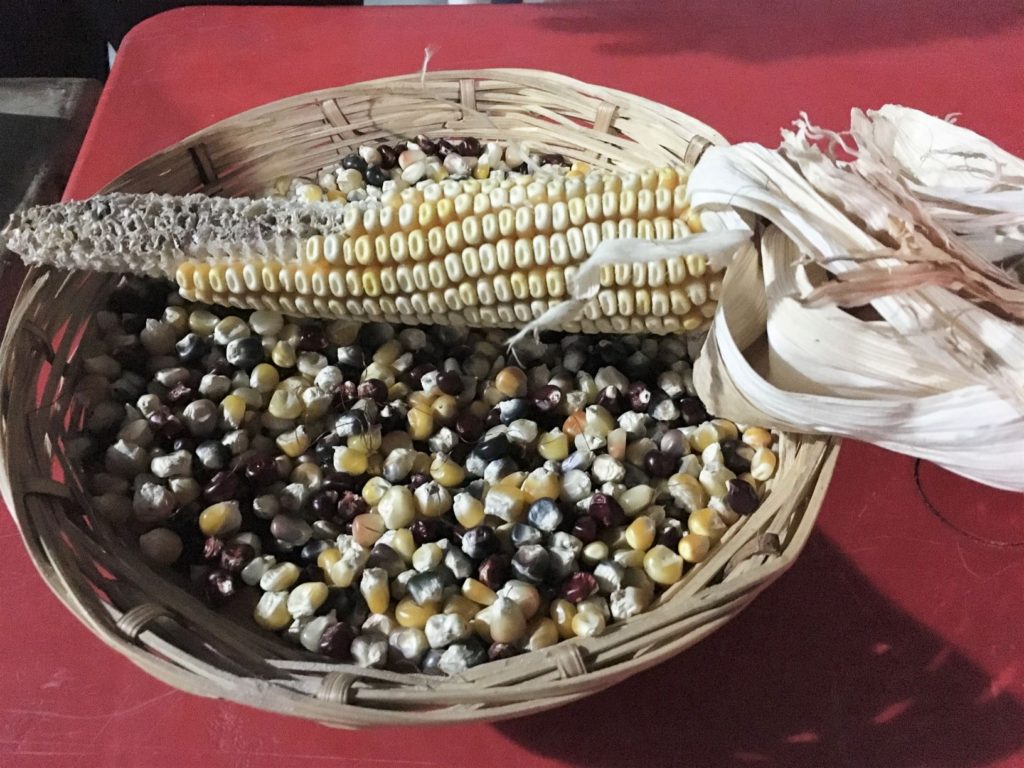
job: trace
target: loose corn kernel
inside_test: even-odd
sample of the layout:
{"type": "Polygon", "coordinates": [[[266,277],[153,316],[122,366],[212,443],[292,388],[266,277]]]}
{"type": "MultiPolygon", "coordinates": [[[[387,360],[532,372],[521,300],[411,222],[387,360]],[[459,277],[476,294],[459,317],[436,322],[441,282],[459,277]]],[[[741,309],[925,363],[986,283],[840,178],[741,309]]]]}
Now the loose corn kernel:
{"type": "Polygon", "coordinates": [[[233,394],[227,396],[222,399],[220,404],[221,414],[221,418],[226,425],[233,429],[237,429],[241,426],[246,410],[246,402],[238,395],[233,394]]]}
{"type": "Polygon", "coordinates": [[[296,419],[303,414],[304,406],[301,398],[301,394],[291,389],[279,388],[272,393],[268,407],[269,413],[276,418],[289,420],[296,419]]]}
{"type": "Polygon", "coordinates": [[[568,456],[569,450],[568,436],[560,430],[556,429],[545,433],[540,436],[537,448],[537,451],[544,459],[558,461],[564,460],[568,456]]]}
{"type": "Polygon", "coordinates": [[[681,580],[683,569],[683,561],[682,557],[665,546],[659,544],[650,549],[644,557],[644,571],[654,582],[663,586],[669,586],[681,580]]]}
{"type": "Polygon", "coordinates": [[[708,495],[698,479],[686,473],[681,472],[670,477],[667,484],[667,488],[674,501],[686,511],[691,512],[706,506],[708,502],[708,495]]]}
{"type": "Polygon", "coordinates": [[[709,445],[718,442],[722,439],[719,431],[715,424],[711,422],[705,422],[698,427],[689,437],[691,447],[695,452],[700,453],[704,451],[709,445]]]}
{"type": "Polygon", "coordinates": [[[528,382],[526,374],[521,368],[511,366],[503,369],[495,376],[494,386],[505,398],[516,398],[525,396],[527,390],[528,382]]]}
{"type": "Polygon", "coordinates": [[[692,533],[704,536],[713,542],[718,540],[725,533],[727,526],[717,511],[709,507],[705,507],[690,514],[687,521],[688,530],[692,533]]]}
{"type": "Polygon", "coordinates": [[[552,619],[545,617],[537,617],[528,626],[524,648],[529,651],[539,650],[556,644],[560,639],[558,627],[552,619]]]}
{"type": "Polygon", "coordinates": [[[439,613],[439,607],[437,603],[429,602],[420,605],[410,598],[406,597],[399,601],[395,608],[395,619],[401,627],[422,629],[426,626],[428,619],[439,613]]]}
{"type": "Polygon", "coordinates": [[[254,609],[253,617],[256,623],[262,628],[273,631],[277,631],[285,628],[293,621],[287,606],[289,596],[287,592],[265,592],[261,596],[254,609]]]}
{"type": "Polygon", "coordinates": [[[404,559],[405,563],[410,564],[412,561],[413,555],[416,550],[416,546],[414,538],[410,529],[405,527],[393,530],[388,540],[388,545],[404,559]]]}
{"type": "Polygon", "coordinates": [[[751,469],[750,474],[757,480],[762,482],[771,478],[775,471],[777,464],[777,458],[770,448],[762,448],[757,449],[751,462],[751,469]]]}
{"type": "Polygon", "coordinates": [[[558,499],[561,489],[561,480],[557,474],[544,468],[539,468],[528,474],[522,484],[522,490],[526,497],[528,503],[532,503],[542,498],[558,499]]]}
{"type": "Polygon", "coordinates": [[[408,412],[407,418],[409,427],[408,431],[411,437],[415,441],[425,441],[430,437],[434,430],[433,415],[429,410],[423,410],[417,407],[412,407],[408,412]]]}
{"type": "Polygon", "coordinates": [[[562,429],[567,436],[574,439],[581,434],[582,434],[586,425],[586,414],[582,411],[573,411],[567,418],[563,424],[562,429]]]}
{"type": "Polygon", "coordinates": [[[361,494],[364,500],[371,507],[376,507],[387,490],[392,487],[390,483],[382,477],[371,477],[365,484],[362,489],[361,494]]]}
{"type": "Polygon", "coordinates": [[[276,442],[278,446],[284,454],[291,458],[297,457],[306,451],[311,446],[311,438],[304,426],[299,426],[293,430],[283,433],[276,438],[276,442]]]}
{"type": "Polygon", "coordinates": [[[635,519],[627,528],[625,534],[626,541],[631,548],[635,550],[644,551],[648,550],[653,545],[657,531],[654,522],[650,517],[641,515],[635,519]]]}
{"type": "Polygon", "coordinates": [[[771,434],[768,430],[758,427],[749,427],[742,433],[742,442],[755,449],[770,448],[773,443],[773,438],[771,434]]]}
{"type": "Polygon", "coordinates": [[[324,574],[329,574],[331,567],[341,559],[341,551],[336,547],[329,547],[321,552],[317,557],[317,566],[326,573],[324,574]]]}
{"type": "Polygon", "coordinates": [[[526,505],[526,497],[521,490],[510,486],[498,485],[488,490],[484,499],[484,513],[501,519],[507,522],[517,522],[523,516],[526,505]]]}
{"type": "Polygon", "coordinates": [[[374,511],[356,516],[352,522],[352,535],[356,542],[364,547],[369,548],[382,536],[386,528],[383,518],[374,511]]]}
{"type": "Polygon", "coordinates": [[[238,501],[226,501],[213,504],[205,508],[199,516],[199,527],[204,535],[220,537],[234,532],[241,526],[242,517],[238,501]]]}
{"type": "Polygon", "coordinates": [[[559,636],[563,639],[571,638],[576,634],[573,628],[573,622],[577,614],[576,606],[567,600],[559,598],[551,602],[550,610],[550,616],[556,626],[559,636]]]}
{"type": "Polygon", "coordinates": [[[430,467],[430,476],[441,485],[445,487],[454,487],[460,485],[464,481],[466,473],[464,468],[454,461],[447,457],[437,453],[434,457],[430,467]]]}
{"type": "Polygon", "coordinates": [[[684,561],[691,563],[698,563],[703,561],[707,556],[710,550],[711,542],[710,538],[701,534],[687,533],[680,540],[678,546],[678,552],[684,561]]]}
{"type": "Polygon", "coordinates": [[[333,461],[334,467],[337,471],[346,473],[355,476],[359,476],[366,473],[368,466],[368,458],[366,452],[345,446],[335,448],[333,461]]]}
{"type": "Polygon", "coordinates": [[[271,359],[275,366],[282,369],[293,368],[296,364],[296,353],[294,345],[288,341],[281,340],[276,343],[271,352],[271,359]]]}
{"type": "Polygon", "coordinates": [[[595,611],[578,611],[571,621],[572,632],[575,636],[582,637],[592,637],[600,634],[605,630],[606,624],[605,618],[602,614],[595,611]]]}
{"type": "Polygon", "coordinates": [[[497,598],[496,593],[477,579],[468,578],[463,582],[462,589],[463,596],[481,605],[491,605],[497,598]]]}
{"type": "Polygon", "coordinates": [[[280,380],[280,376],[277,370],[274,366],[264,363],[260,363],[253,368],[250,377],[250,387],[262,393],[269,393],[274,391],[280,380]]]}
{"type": "Polygon", "coordinates": [[[387,573],[383,568],[369,568],[363,571],[360,583],[360,593],[363,597],[371,613],[382,614],[386,612],[390,603],[390,594],[387,573]]]}
{"type": "Polygon", "coordinates": [[[460,525],[467,529],[480,525],[485,520],[484,503],[467,492],[456,495],[453,501],[453,512],[456,519],[460,525]]]}
{"type": "Polygon", "coordinates": [[[326,600],[329,594],[328,585],[322,582],[305,582],[294,587],[289,596],[287,602],[288,612],[295,618],[313,616],[320,607],[326,600]]]}
{"type": "Polygon", "coordinates": [[[726,419],[716,418],[711,421],[715,426],[719,435],[719,440],[722,441],[739,439],[739,432],[735,423],[726,419]]]}
{"type": "Polygon", "coordinates": [[[395,530],[408,527],[415,520],[416,512],[416,501],[412,491],[406,486],[393,486],[384,493],[376,507],[376,512],[388,529],[395,530]]]}

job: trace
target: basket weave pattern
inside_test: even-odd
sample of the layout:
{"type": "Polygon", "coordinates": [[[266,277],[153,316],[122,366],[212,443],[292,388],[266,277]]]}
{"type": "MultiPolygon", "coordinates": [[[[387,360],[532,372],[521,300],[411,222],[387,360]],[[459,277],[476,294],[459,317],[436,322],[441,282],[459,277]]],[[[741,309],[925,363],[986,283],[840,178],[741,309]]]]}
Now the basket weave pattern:
{"type": "MultiPolygon", "coordinates": [[[[254,627],[249,617],[218,614],[150,567],[87,503],[88,496],[64,450],[65,439],[76,432],[90,402],[75,391],[91,320],[116,280],[111,276],[31,269],[14,309],[3,344],[0,378],[0,485],[34,562],[52,590],[97,636],[151,674],[180,689],[344,727],[495,720],[548,709],[602,689],[687,648],[726,623],[790,565],[804,545],[822,501],[839,447],[834,440],[784,435],[780,442],[780,464],[767,499],[754,514],[733,526],[707,560],[692,569],[647,612],[592,638],[568,640],[545,650],[482,665],[453,678],[400,674],[326,662],[254,627]]],[[[532,151],[555,152],[600,168],[693,164],[708,143],[725,143],[716,132],[683,114],[641,98],[548,73],[523,70],[473,70],[386,79],[306,94],[261,107],[213,126],[151,157],[113,182],[105,191],[184,193],[198,191],[222,195],[258,194],[282,175],[310,175],[363,144],[420,134],[527,142],[532,151]]]]}

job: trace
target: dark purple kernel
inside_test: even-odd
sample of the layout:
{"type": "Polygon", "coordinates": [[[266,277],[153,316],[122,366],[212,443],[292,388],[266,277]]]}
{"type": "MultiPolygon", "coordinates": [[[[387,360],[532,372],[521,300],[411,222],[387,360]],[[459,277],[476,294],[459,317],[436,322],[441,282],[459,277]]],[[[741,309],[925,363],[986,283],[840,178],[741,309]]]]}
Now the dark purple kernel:
{"type": "Polygon", "coordinates": [[[470,413],[463,413],[456,419],[455,426],[456,433],[465,441],[469,443],[475,443],[482,436],[484,429],[484,424],[482,420],[476,416],[470,413]]]}
{"type": "Polygon", "coordinates": [[[209,572],[205,580],[205,597],[211,602],[215,604],[220,604],[227,601],[235,595],[236,591],[236,582],[233,575],[222,570],[214,569],[209,572]]]}
{"type": "Polygon", "coordinates": [[[668,478],[674,473],[678,465],[678,460],[671,455],[665,452],[657,450],[651,450],[644,456],[644,465],[647,472],[654,477],[661,478],[668,478]]]}
{"type": "Polygon", "coordinates": [[[499,554],[492,554],[482,561],[478,570],[478,580],[493,590],[499,589],[511,577],[511,560],[507,555],[499,554]]]}
{"type": "Polygon", "coordinates": [[[351,657],[351,645],[355,635],[354,630],[343,621],[328,627],[321,636],[319,647],[320,653],[339,661],[348,661],[351,657]]]}
{"type": "Polygon", "coordinates": [[[247,463],[244,471],[246,479],[256,487],[264,487],[273,483],[279,479],[276,465],[273,457],[263,454],[257,454],[250,459],[247,463]]]}
{"type": "Polygon", "coordinates": [[[395,167],[397,163],[398,154],[394,148],[389,145],[382,144],[377,147],[377,150],[381,158],[380,167],[386,170],[389,170],[395,167]]]}
{"type": "Polygon", "coordinates": [[[727,489],[726,502],[733,511],[741,515],[748,515],[754,512],[760,504],[756,491],[746,482],[738,479],[730,479],[727,483],[727,489]]]}
{"type": "Polygon", "coordinates": [[[538,388],[532,394],[532,402],[535,409],[542,414],[548,414],[556,411],[562,403],[564,398],[562,390],[556,386],[550,384],[538,388]]]}
{"type": "Polygon", "coordinates": [[[223,551],[224,543],[222,540],[212,536],[204,539],[202,554],[203,559],[207,561],[214,561],[219,560],[223,551]]]}
{"type": "Polygon", "coordinates": [[[625,514],[620,504],[612,497],[603,493],[595,493],[592,497],[588,510],[588,514],[593,517],[599,526],[603,528],[621,525],[625,520],[625,514]]]}
{"type": "Polygon", "coordinates": [[[658,533],[656,543],[664,546],[675,552],[682,537],[682,530],[680,526],[672,525],[664,525],[658,533]]]}
{"type": "Polygon", "coordinates": [[[593,517],[588,515],[577,518],[572,527],[571,533],[579,539],[585,544],[590,543],[596,540],[598,532],[598,525],[597,520],[593,517]]]}
{"type": "Polygon", "coordinates": [[[594,594],[598,591],[598,582],[592,573],[582,571],[571,574],[561,585],[558,591],[559,596],[574,604],[581,602],[594,594]]]}
{"type": "Polygon", "coordinates": [[[447,527],[445,523],[438,519],[434,518],[417,519],[410,527],[410,531],[417,546],[420,546],[426,543],[438,541],[444,538],[447,532],[447,527]]]}
{"type": "Polygon", "coordinates": [[[321,351],[327,347],[327,342],[322,327],[318,325],[308,325],[301,328],[296,347],[297,351],[321,351]]]}
{"type": "Polygon", "coordinates": [[[597,395],[596,404],[605,408],[613,416],[621,415],[623,407],[621,394],[617,388],[613,386],[608,386],[601,390],[597,395]]]}
{"type": "Polygon", "coordinates": [[[447,395],[456,396],[462,393],[464,387],[462,378],[459,374],[450,371],[439,374],[437,381],[437,385],[441,392],[447,395]]]}
{"type": "Polygon", "coordinates": [[[626,394],[626,400],[631,410],[640,413],[646,413],[650,404],[652,397],[651,391],[647,386],[641,382],[634,382],[628,388],[626,394]]]}
{"type": "Polygon", "coordinates": [[[203,497],[205,501],[211,504],[235,499],[239,490],[239,481],[237,475],[225,470],[216,473],[203,488],[203,497]]]}
{"type": "Polygon", "coordinates": [[[709,416],[703,405],[698,398],[688,397],[682,399],[679,403],[680,416],[682,421],[685,426],[697,426],[708,420],[709,416]]]}
{"type": "Polygon", "coordinates": [[[380,404],[387,402],[388,392],[388,387],[381,379],[368,379],[359,384],[357,388],[357,394],[359,398],[366,398],[371,399],[380,404]]]}
{"type": "Polygon", "coordinates": [[[228,542],[223,547],[220,558],[220,564],[222,569],[228,573],[233,574],[238,574],[255,556],[255,549],[250,545],[243,542],[228,542]]]}

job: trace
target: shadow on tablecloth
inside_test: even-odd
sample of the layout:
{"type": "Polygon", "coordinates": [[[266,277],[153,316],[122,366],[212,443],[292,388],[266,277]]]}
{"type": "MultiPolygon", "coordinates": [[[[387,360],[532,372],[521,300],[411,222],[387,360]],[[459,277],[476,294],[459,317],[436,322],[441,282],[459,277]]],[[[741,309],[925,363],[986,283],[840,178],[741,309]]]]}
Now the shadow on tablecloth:
{"type": "MultiPolygon", "coordinates": [[[[563,33],[607,35],[609,16],[616,20],[615,32],[601,49],[610,55],[660,54],[681,51],[706,51],[752,61],[764,61],[852,50],[906,46],[933,40],[964,39],[992,34],[1006,28],[1024,25],[1024,16],[1017,0],[987,0],[983,3],[966,3],[956,0],[859,0],[855,2],[824,2],[820,0],[788,0],[776,3],[750,0],[627,0],[620,2],[578,2],[565,5],[563,13],[542,22],[563,33]],[[870,24],[864,21],[876,17],[870,24]]],[[[723,87],[693,80],[690,73],[680,73],[681,87],[723,87]]]]}
{"type": "Polygon", "coordinates": [[[1009,669],[994,679],[926,628],[893,607],[825,537],[816,532],[795,567],[722,631],[672,660],[597,695],[556,711],[494,725],[498,731],[529,750],[579,766],[753,766],[889,768],[908,765],[962,767],[987,764],[1024,746],[1024,708],[1003,689],[1014,682],[1015,670],[1009,669]],[[828,599],[803,598],[814,593],[829,595],[828,599]]]}

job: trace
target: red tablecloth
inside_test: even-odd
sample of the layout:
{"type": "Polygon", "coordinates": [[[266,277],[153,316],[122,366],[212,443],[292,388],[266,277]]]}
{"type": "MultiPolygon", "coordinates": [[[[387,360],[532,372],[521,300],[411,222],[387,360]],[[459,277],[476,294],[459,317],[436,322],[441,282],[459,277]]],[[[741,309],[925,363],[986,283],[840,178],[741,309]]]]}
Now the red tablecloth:
{"type": "MultiPolygon", "coordinates": [[[[736,621],[684,655],[593,698],[548,714],[492,726],[349,733],[178,693],[151,679],[108,649],[71,618],[33,572],[9,517],[0,517],[0,540],[7,546],[0,565],[0,763],[6,766],[238,766],[389,765],[472,766],[775,765],[779,766],[1024,765],[1024,649],[1018,641],[1024,613],[1024,498],[986,490],[924,465],[915,483],[914,461],[860,445],[846,445],[816,532],[800,562],[736,621]]],[[[704,120],[732,139],[772,142],[802,109],[826,126],[847,126],[849,109],[897,102],[940,114],[963,112],[962,122],[1018,153],[1024,152],[1024,19],[1016,0],[867,2],[669,0],[650,4],[434,8],[192,9],[172,12],[142,23],[125,39],[67,191],[70,197],[84,197],[145,156],[239,110],[304,91],[419,69],[425,45],[435,45],[434,69],[504,66],[550,69],[662,101],[704,120]]],[[[972,437],[976,450],[986,450],[984,433],[972,437]]]]}

